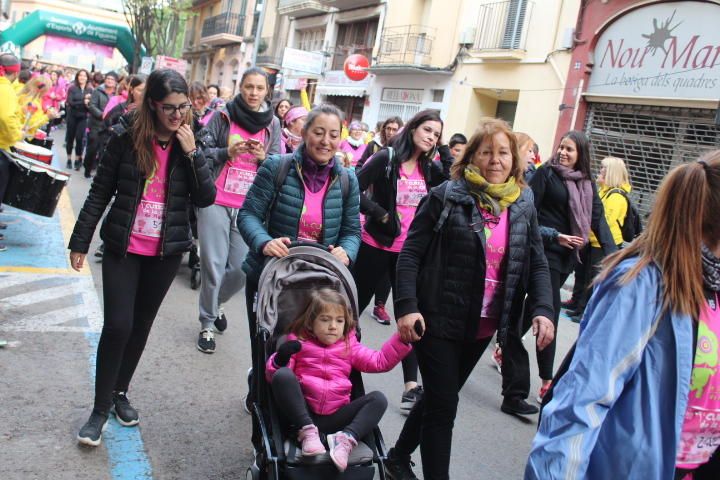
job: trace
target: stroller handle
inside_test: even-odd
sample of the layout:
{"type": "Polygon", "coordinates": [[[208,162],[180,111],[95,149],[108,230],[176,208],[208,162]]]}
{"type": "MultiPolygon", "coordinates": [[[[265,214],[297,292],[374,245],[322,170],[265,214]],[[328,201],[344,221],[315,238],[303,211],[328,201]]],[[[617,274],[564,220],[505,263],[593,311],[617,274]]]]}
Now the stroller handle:
{"type": "Polygon", "coordinates": [[[303,240],[296,240],[291,242],[288,248],[299,247],[303,246],[304,247],[311,247],[326,251],[329,251],[327,246],[319,243],[303,240]]]}

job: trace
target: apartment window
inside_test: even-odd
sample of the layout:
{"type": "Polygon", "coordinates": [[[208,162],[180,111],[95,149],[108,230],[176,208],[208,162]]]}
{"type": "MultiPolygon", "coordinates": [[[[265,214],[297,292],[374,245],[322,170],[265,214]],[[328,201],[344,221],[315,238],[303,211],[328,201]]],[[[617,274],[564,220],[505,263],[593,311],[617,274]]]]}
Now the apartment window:
{"type": "Polygon", "coordinates": [[[323,46],[325,34],[325,28],[320,28],[318,29],[309,29],[298,31],[297,36],[297,48],[306,51],[323,51],[323,46]]]}
{"type": "Polygon", "coordinates": [[[361,54],[365,56],[369,59],[371,58],[378,27],[378,19],[376,18],[359,22],[340,24],[333,54],[332,70],[342,70],[346,57],[352,54],[361,54]]]}
{"type": "Polygon", "coordinates": [[[432,92],[432,98],[434,103],[442,103],[444,99],[444,90],[442,89],[434,89],[430,92],[432,92]]]}
{"type": "Polygon", "coordinates": [[[501,46],[504,49],[517,49],[521,48],[521,43],[523,31],[523,27],[528,8],[527,7],[527,0],[510,0],[508,7],[508,13],[503,36],[501,46]]]}

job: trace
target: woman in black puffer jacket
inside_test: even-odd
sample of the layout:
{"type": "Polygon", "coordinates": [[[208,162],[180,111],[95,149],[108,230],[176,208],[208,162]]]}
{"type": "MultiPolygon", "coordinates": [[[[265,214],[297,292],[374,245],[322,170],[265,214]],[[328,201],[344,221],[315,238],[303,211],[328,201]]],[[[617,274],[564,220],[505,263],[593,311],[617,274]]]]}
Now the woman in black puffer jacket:
{"type": "Polygon", "coordinates": [[[78,435],[79,442],[92,446],[100,445],[103,428],[112,409],[121,425],[130,426],[140,423],[137,412],[129,403],[126,393],[133,374],[142,354],[151,327],[158,310],[177,272],[183,252],[189,249],[191,242],[188,208],[191,202],[200,208],[211,205],[215,198],[215,187],[203,155],[196,147],[189,117],[188,87],[182,76],[171,70],[157,70],[148,77],[146,92],[142,103],[129,123],[128,129],[118,129],[108,143],[87,198],[76,223],[69,245],[71,266],[78,271],[82,268],[96,225],[114,194],[115,198],[101,229],[101,237],[105,244],[102,269],[103,275],[104,323],[98,347],[96,369],[95,402],[92,414],[78,435]]]}
{"type": "Polygon", "coordinates": [[[523,183],[524,161],[520,159],[514,137],[508,125],[502,120],[490,119],[481,122],[478,132],[472,137],[462,158],[455,162],[451,170],[453,180],[431,190],[419,206],[398,260],[395,305],[399,333],[404,341],[417,341],[414,346],[423,380],[425,393],[410,413],[394,448],[389,451],[386,468],[391,478],[414,478],[410,470],[410,454],[420,445],[424,478],[430,480],[448,480],[453,426],[457,410],[460,391],[494,334],[503,344],[520,315],[526,294],[539,349],[544,347],[553,338],[552,303],[549,274],[531,193],[523,183]]]}

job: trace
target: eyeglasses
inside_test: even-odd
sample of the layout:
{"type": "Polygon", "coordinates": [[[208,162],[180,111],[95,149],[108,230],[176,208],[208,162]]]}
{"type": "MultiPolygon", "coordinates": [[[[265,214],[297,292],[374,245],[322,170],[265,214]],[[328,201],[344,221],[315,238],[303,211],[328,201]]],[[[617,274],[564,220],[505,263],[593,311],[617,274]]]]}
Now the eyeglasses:
{"type": "Polygon", "coordinates": [[[166,116],[172,116],[176,112],[180,113],[180,115],[185,115],[192,107],[191,103],[186,103],[178,105],[166,104],[160,104],[159,102],[155,102],[161,109],[166,116]]]}

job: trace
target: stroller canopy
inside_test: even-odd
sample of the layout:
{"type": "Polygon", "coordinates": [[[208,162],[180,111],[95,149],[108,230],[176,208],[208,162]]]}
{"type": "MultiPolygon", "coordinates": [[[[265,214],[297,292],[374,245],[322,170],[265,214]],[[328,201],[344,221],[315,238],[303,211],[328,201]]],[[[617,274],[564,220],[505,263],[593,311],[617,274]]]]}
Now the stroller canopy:
{"type": "Polygon", "coordinates": [[[358,311],[357,291],[352,275],[345,265],[323,247],[307,246],[290,247],[290,254],[283,258],[272,258],[266,264],[259,279],[257,303],[256,307],[258,327],[266,330],[274,336],[281,335],[290,324],[301,315],[307,306],[310,292],[316,289],[326,287],[339,291],[347,300],[356,321],[358,320],[358,311]]]}

